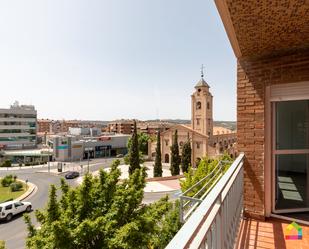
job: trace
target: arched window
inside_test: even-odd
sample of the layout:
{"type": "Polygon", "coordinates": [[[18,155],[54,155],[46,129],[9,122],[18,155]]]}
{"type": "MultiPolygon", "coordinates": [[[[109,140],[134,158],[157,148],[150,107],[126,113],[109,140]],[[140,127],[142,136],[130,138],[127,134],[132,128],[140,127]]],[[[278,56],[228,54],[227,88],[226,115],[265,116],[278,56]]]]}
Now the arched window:
{"type": "Polygon", "coordinates": [[[196,108],[197,110],[201,109],[201,102],[199,100],[196,104],[196,108]]]}
{"type": "Polygon", "coordinates": [[[169,154],[165,154],[165,163],[169,163],[169,154]]]}

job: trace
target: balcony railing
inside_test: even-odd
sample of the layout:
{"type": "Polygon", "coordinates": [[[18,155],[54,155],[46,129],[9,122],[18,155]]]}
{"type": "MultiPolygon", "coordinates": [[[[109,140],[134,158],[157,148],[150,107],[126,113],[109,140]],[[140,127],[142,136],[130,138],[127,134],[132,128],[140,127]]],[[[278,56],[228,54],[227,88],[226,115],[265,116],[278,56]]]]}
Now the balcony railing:
{"type": "Polygon", "coordinates": [[[219,249],[232,249],[235,243],[242,214],[243,206],[243,166],[244,154],[241,153],[226,172],[192,214],[187,221],[174,237],[166,248],[171,249],[191,248],[196,249],[208,248],[219,249]]]}
{"type": "Polygon", "coordinates": [[[226,166],[232,162],[228,161],[219,161],[215,168],[206,176],[199,181],[184,192],[179,196],[180,200],[180,220],[183,224],[191,215],[196,209],[199,205],[206,197],[224,173],[226,166]]]}

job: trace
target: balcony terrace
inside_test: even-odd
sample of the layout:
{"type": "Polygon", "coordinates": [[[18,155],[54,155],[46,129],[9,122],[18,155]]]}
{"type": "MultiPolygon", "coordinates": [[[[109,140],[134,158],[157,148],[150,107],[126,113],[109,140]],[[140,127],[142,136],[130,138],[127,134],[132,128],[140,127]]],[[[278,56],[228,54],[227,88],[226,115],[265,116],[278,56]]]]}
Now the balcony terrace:
{"type": "MultiPolygon", "coordinates": [[[[285,240],[286,229],[290,222],[272,218],[269,218],[263,221],[243,217],[243,163],[245,155],[242,152],[223,176],[216,184],[186,221],[183,226],[166,248],[168,249],[181,248],[187,248],[202,249],[206,248],[221,249],[261,249],[276,248],[280,249],[305,248],[309,248],[309,226],[301,226],[303,237],[301,240],[285,240]]],[[[184,220],[182,214],[180,219],[184,220]]]]}
{"type": "Polygon", "coordinates": [[[305,249],[309,248],[309,226],[301,226],[302,230],[303,238],[300,240],[285,240],[285,232],[289,222],[277,219],[270,218],[265,221],[261,221],[252,219],[242,219],[240,226],[238,237],[235,245],[235,249],[296,249],[305,249]]]}

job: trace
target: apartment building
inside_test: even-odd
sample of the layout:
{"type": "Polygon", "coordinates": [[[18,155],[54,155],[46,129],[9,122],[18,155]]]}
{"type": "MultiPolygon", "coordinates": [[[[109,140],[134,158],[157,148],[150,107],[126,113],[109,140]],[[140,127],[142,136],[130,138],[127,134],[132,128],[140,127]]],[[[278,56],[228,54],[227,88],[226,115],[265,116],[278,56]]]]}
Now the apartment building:
{"type": "Polygon", "coordinates": [[[109,132],[113,132],[123,134],[132,134],[134,129],[134,121],[132,120],[117,120],[119,121],[115,121],[108,124],[108,130],[109,132]]]}
{"type": "Polygon", "coordinates": [[[165,122],[158,121],[156,122],[142,122],[137,124],[137,129],[142,133],[148,134],[148,135],[152,136],[156,136],[156,135],[159,129],[161,133],[162,132],[166,131],[169,129],[173,126],[173,124],[165,122]]]}
{"type": "Polygon", "coordinates": [[[53,120],[47,119],[38,119],[37,122],[37,129],[38,133],[47,133],[51,132],[52,128],[52,124],[53,120]]]}
{"type": "Polygon", "coordinates": [[[33,105],[20,105],[16,101],[10,108],[6,109],[0,109],[0,147],[4,149],[21,149],[32,148],[36,147],[37,139],[37,134],[36,136],[37,129],[36,125],[37,119],[37,112],[33,105]]]}

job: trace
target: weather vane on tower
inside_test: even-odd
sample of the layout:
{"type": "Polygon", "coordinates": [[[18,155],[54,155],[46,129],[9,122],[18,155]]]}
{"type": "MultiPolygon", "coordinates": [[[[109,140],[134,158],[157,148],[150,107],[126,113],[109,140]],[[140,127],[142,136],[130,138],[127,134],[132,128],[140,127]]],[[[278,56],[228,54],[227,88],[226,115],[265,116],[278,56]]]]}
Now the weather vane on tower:
{"type": "Polygon", "coordinates": [[[201,76],[203,79],[204,75],[204,65],[202,63],[201,68],[201,76]]]}

